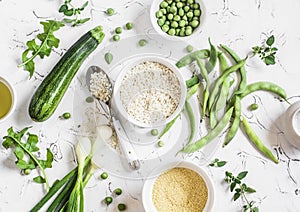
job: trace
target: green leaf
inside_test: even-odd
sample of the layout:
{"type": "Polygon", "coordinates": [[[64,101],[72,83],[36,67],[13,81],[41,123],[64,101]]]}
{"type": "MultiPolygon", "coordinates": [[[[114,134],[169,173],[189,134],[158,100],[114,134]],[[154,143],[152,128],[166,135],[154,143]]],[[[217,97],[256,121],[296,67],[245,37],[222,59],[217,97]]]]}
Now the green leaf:
{"type": "Polygon", "coordinates": [[[268,46],[272,46],[275,40],[275,38],[273,34],[272,36],[271,36],[267,39],[266,43],[268,46]]]}
{"type": "Polygon", "coordinates": [[[80,8],[80,10],[84,10],[88,4],[88,1],[86,1],[80,8]]]}
{"type": "Polygon", "coordinates": [[[71,19],[65,18],[62,20],[66,23],[71,23],[76,21],[76,19],[71,19]]]}
{"type": "Polygon", "coordinates": [[[38,176],[32,179],[37,183],[38,183],[42,184],[46,182],[44,178],[40,176],[38,176]]]}
{"type": "Polygon", "coordinates": [[[62,13],[64,13],[67,9],[68,11],[68,6],[66,4],[62,4],[64,5],[61,5],[60,9],[59,7],[59,12],[62,13]]]}
{"type": "Polygon", "coordinates": [[[23,170],[26,169],[31,169],[31,170],[36,168],[36,165],[31,163],[29,163],[22,159],[20,159],[17,161],[16,162],[17,167],[23,170]]]}
{"type": "Polygon", "coordinates": [[[264,58],[264,60],[265,64],[268,65],[274,65],[275,63],[275,59],[274,55],[270,55],[264,58]]]}
{"type": "Polygon", "coordinates": [[[250,187],[248,187],[244,190],[248,193],[255,193],[256,191],[256,190],[250,187]]]}
{"type": "Polygon", "coordinates": [[[91,19],[89,18],[85,18],[83,19],[79,19],[78,22],[79,24],[83,24],[91,19]]]}
{"type": "Polygon", "coordinates": [[[259,212],[259,208],[257,207],[255,207],[251,209],[250,212],[259,212]]]}
{"type": "Polygon", "coordinates": [[[231,173],[227,171],[225,173],[226,176],[231,177],[232,177],[232,173],[231,173]]]}
{"type": "Polygon", "coordinates": [[[75,10],[74,9],[71,9],[64,11],[64,15],[69,16],[75,15],[74,14],[75,10]]]}
{"type": "Polygon", "coordinates": [[[228,162],[224,161],[218,161],[217,164],[218,167],[222,167],[228,162]]]}
{"type": "Polygon", "coordinates": [[[248,173],[248,171],[242,171],[244,172],[240,172],[237,177],[240,181],[242,179],[245,178],[248,173]]]}
{"type": "Polygon", "coordinates": [[[24,156],[24,151],[20,146],[16,146],[14,152],[14,153],[17,158],[18,159],[22,159],[24,156]]]}
{"type": "Polygon", "coordinates": [[[230,191],[232,192],[236,186],[236,182],[232,182],[230,185],[230,191]]]}
{"type": "Polygon", "coordinates": [[[239,198],[241,194],[239,193],[235,193],[233,197],[234,202],[235,201],[239,198]]]}

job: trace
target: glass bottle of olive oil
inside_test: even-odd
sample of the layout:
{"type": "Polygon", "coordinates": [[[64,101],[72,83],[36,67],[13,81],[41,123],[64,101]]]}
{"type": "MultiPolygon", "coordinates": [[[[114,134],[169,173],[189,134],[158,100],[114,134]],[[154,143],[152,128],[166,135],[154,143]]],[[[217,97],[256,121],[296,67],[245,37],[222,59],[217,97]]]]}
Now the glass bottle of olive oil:
{"type": "Polygon", "coordinates": [[[6,115],[10,110],[12,105],[12,97],[11,93],[9,89],[4,83],[0,81],[0,119],[6,115]]]}

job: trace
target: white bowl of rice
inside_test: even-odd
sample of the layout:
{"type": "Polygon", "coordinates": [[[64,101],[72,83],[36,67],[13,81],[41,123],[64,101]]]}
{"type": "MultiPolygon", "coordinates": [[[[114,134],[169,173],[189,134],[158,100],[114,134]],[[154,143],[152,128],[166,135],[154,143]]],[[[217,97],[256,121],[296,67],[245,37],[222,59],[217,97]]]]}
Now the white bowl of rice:
{"type": "Polygon", "coordinates": [[[114,87],[113,99],[118,110],[123,117],[136,126],[146,128],[163,126],[175,118],[181,111],[184,105],[187,92],[185,82],[177,67],[166,59],[161,57],[148,56],[136,60],[123,68],[116,81],[114,87]]]}

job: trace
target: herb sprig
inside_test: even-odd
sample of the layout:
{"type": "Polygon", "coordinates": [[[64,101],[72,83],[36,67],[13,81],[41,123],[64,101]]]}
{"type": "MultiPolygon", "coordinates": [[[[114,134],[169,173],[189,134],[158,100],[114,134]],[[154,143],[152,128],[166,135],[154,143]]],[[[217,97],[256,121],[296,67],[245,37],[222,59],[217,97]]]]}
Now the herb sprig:
{"type": "Polygon", "coordinates": [[[61,5],[59,9],[59,12],[65,14],[63,15],[70,17],[74,17],[72,18],[64,18],[63,20],[65,23],[72,24],[72,26],[77,26],[83,24],[88,21],[90,20],[90,18],[86,18],[80,19],[79,16],[83,10],[87,7],[88,3],[88,1],[85,2],[82,6],[78,8],[74,7],[71,3],[72,0],[66,0],[63,2],[65,3],[61,5]]]}
{"type": "Polygon", "coordinates": [[[46,188],[48,192],[49,188],[49,183],[45,171],[46,168],[52,168],[53,156],[52,152],[48,148],[47,151],[46,160],[42,160],[37,158],[34,154],[40,150],[37,146],[38,140],[38,136],[34,134],[28,133],[28,126],[19,132],[14,132],[12,127],[7,130],[8,135],[3,138],[4,140],[2,144],[6,149],[14,147],[14,153],[17,159],[16,164],[25,174],[29,174],[31,170],[36,169],[38,166],[43,176],[38,176],[32,179],[38,183],[46,183],[46,188]],[[26,132],[27,132],[27,142],[22,142],[23,139],[26,132]]]}
{"type": "Polygon", "coordinates": [[[260,46],[258,46],[252,47],[253,52],[252,52],[254,56],[258,54],[259,56],[263,61],[266,65],[274,65],[275,63],[275,55],[278,49],[275,47],[273,45],[275,41],[275,39],[274,35],[271,35],[266,41],[266,43],[260,46]]]}
{"type": "Polygon", "coordinates": [[[244,212],[248,211],[253,212],[257,212],[259,211],[258,207],[254,206],[255,202],[253,201],[249,201],[246,196],[246,193],[252,193],[256,192],[256,190],[248,186],[244,183],[241,181],[247,176],[248,172],[246,171],[240,172],[236,177],[230,172],[226,171],[225,174],[226,175],[225,180],[229,185],[230,183],[230,191],[233,192],[234,192],[233,200],[235,201],[241,197],[245,200],[246,204],[243,206],[243,210],[244,212]]]}
{"type": "Polygon", "coordinates": [[[209,165],[209,166],[214,167],[222,167],[228,162],[224,161],[221,161],[217,158],[215,158],[209,165]]]}
{"type": "Polygon", "coordinates": [[[40,22],[41,25],[43,25],[44,32],[37,35],[37,38],[40,42],[40,44],[37,44],[36,39],[29,40],[26,44],[28,48],[23,52],[22,57],[22,63],[18,65],[19,68],[24,66],[24,69],[30,73],[30,79],[34,73],[35,67],[34,59],[38,56],[43,59],[45,56],[49,56],[53,47],[58,48],[60,40],[59,39],[55,37],[53,33],[58,30],[65,25],[61,22],[53,20],[49,20],[45,22],[40,22]],[[27,55],[31,53],[31,56],[27,55]]]}

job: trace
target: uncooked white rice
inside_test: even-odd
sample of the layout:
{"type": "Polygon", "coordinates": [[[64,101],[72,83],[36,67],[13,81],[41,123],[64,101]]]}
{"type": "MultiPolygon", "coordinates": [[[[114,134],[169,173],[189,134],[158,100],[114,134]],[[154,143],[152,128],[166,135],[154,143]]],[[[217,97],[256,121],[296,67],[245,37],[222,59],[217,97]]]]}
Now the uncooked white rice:
{"type": "Polygon", "coordinates": [[[109,79],[108,79],[107,75],[101,72],[96,72],[92,74],[91,75],[90,84],[90,88],[92,95],[104,102],[107,102],[111,97],[112,86],[109,79]]]}
{"type": "Polygon", "coordinates": [[[128,114],[138,121],[149,124],[164,120],[170,116],[177,108],[180,100],[181,93],[179,80],[176,75],[171,69],[160,63],[152,61],[146,61],[135,66],[125,75],[120,88],[120,98],[123,105],[128,114]]]}

